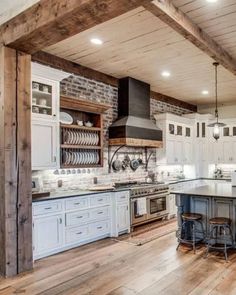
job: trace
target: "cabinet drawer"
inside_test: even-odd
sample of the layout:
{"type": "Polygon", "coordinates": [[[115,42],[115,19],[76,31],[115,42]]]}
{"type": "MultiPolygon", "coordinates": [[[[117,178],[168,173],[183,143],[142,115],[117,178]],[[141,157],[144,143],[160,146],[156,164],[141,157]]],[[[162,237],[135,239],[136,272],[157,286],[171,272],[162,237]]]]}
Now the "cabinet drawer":
{"type": "Polygon", "coordinates": [[[33,216],[48,214],[53,213],[61,212],[62,210],[62,202],[60,201],[51,201],[49,202],[42,202],[35,204],[33,204],[33,216]]]}
{"type": "Polygon", "coordinates": [[[105,234],[109,234],[110,232],[110,221],[108,220],[106,221],[102,221],[91,224],[90,225],[90,231],[93,237],[100,236],[105,234]]]}
{"type": "Polygon", "coordinates": [[[89,227],[87,224],[86,226],[82,226],[70,229],[67,229],[65,234],[65,238],[66,244],[74,243],[78,242],[78,243],[89,238],[90,232],[89,227]]]}
{"type": "Polygon", "coordinates": [[[95,195],[91,197],[90,198],[90,203],[92,207],[103,205],[107,205],[110,204],[110,194],[104,194],[100,195],[95,195]]]}
{"type": "Polygon", "coordinates": [[[106,219],[110,217],[110,207],[101,207],[103,208],[93,209],[91,211],[91,217],[93,220],[106,219]]]}
{"type": "Polygon", "coordinates": [[[116,195],[116,201],[119,202],[128,202],[129,200],[129,192],[123,192],[125,193],[120,193],[116,195]]]}
{"type": "Polygon", "coordinates": [[[72,213],[67,213],[66,216],[66,226],[69,226],[78,225],[85,222],[88,222],[90,218],[90,212],[86,210],[82,211],[80,211],[72,213]]]}
{"type": "Polygon", "coordinates": [[[78,198],[73,198],[66,200],[65,204],[66,210],[73,210],[84,209],[89,207],[89,201],[88,197],[76,197],[78,198]]]}

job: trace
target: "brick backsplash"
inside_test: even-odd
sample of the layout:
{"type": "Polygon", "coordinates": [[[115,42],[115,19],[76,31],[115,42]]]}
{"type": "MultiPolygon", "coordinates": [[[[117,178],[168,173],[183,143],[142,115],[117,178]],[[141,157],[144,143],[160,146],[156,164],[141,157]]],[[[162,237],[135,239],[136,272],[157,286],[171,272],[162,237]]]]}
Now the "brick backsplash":
{"type": "MultiPolygon", "coordinates": [[[[117,110],[118,106],[117,101],[118,93],[117,88],[97,81],[88,79],[80,76],[72,75],[61,82],[61,94],[71,96],[77,98],[99,102],[111,105],[111,107],[104,115],[104,167],[100,168],[76,169],[67,169],[40,171],[33,172],[33,176],[38,176],[41,178],[44,190],[48,190],[52,191],[57,189],[58,180],[62,180],[63,184],[62,189],[73,188],[87,188],[93,184],[94,177],[98,177],[98,184],[107,184],[111,182],[134,180],[144,180],[149,173],[145,171],[145,167],[140,167],[134,172],[129,168],[124,171],[108,173],[108,129],[111,124],[117,117],[117,110]]],[[[151,117],[154,121],[154,115],[158,113],[169,112],[179,115],[190,112],[188,110],[153,99],[151,99],[150,107],[151,117]]],[[[148,171],[156,172],[156,158],[154,153],[151,158],[148,171]]],[[[143,159],[145,158],[143,149],[126,148],[121,151],[129,152],[131,158],[135,156],[131,153],[142,152],[143,154],[143,159]]],[[[118,156],[121,160],[124,156],[121,152],[118,156]]]]}

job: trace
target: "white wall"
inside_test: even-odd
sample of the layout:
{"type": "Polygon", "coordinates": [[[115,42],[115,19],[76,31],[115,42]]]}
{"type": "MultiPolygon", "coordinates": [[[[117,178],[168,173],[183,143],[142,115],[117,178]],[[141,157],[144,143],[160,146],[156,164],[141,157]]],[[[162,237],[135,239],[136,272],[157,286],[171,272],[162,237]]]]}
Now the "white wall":
{"type": "MultiPolygon", "coordinates": [[[[219,117],[223,119],[228,118],[236,118],[236,101],[235,103],[221,104],[219,104],[219,117]]],[[[199,105],[198,108],[198,112],[202,114],[209,114],[209,113],[214,115],[215,111],[215,105],[199,105]]]]}

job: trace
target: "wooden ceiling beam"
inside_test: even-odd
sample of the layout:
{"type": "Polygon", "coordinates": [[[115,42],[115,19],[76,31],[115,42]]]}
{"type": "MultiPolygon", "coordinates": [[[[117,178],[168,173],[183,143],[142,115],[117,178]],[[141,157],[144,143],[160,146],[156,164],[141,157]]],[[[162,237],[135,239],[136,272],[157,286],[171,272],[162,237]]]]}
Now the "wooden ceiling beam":
{"type": "Polygon", "coordinates": [[[84,0],[80,1],[76,0],[41,0],[23,12],[5,23],[0,28],[0,43],[6,46],[31,54],[63,40],[116,17],[136,8],[141,6],[144,3],[150,2],[150,0],[84,0]]]}
{"type": "Polygon", "coordinates": [[[171,27],[177,32],[187,39],[204,52],[227,69],[234,74],[236,74],[236,60],[223,48],[198,26],[185,14],[180,10],[174,6],[170,0],[155,0],[151,2],[143,5],[145,8],[154,15],[161,19],[165,23],[171,27]]]}
{"type": "MultiPolygon", "coordinates": [[[[118,88],[118,80],[117,78],[100,72],[92,69],[64,59],[42,51],[36,53],[32,55],[32,61],[40,63],[47,66],[50,66],[57,69],[62,70],[69,73],[85,77],[86,78],[98,81],[118,88]]],[[[197,108],[196,106],[188,103],[169,96],[165,95],[152,91],[151,92],[151,98],[170,104],[196,112],[197,108]]]]}

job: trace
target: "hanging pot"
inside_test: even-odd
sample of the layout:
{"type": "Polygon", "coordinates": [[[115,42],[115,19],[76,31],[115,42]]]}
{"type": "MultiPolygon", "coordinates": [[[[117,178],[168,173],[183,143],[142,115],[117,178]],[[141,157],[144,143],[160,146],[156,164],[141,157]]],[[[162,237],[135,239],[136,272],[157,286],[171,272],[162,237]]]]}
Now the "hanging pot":
{"type": "Polygon", "coordinates": [[[140,165],[138,160],[136,159],[132,159],[130,162],[130,166],[133,171],[136,171],[138,169],[139,165],[140,165]]]}
{"type": "Polygon", "coordinates": [[[114,160],[116,161],[113,161],[112,166],[113,170],[117,172],[121,170],[122,166],[122,162],[118,159],[114,160]]]}

